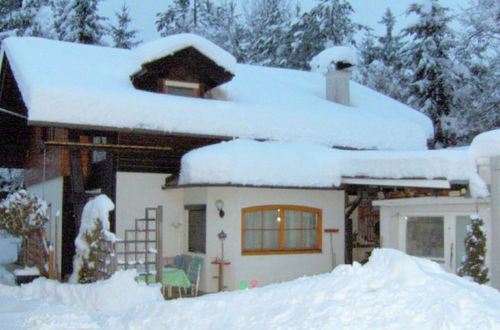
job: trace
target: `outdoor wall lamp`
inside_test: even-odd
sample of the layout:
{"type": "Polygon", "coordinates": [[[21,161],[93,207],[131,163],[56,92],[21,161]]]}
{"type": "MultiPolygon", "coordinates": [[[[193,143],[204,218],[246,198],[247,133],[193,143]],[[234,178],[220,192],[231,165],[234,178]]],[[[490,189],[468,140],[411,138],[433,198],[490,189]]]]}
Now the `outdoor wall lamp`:
{"type": "Polygon", "coordinates": [[[224,202],[222,200],[218,200],[215,202],[215,206],[218,212],[219,212],[219,216],[222,218],[224,217],[225,213],[223,209],[224,205],[224,202]]]}

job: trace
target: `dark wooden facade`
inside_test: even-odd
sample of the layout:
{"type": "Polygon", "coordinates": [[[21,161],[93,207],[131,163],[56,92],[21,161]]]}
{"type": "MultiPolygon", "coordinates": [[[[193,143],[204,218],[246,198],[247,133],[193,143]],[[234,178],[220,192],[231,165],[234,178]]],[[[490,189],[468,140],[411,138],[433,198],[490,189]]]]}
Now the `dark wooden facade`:
{"type": "Polygon", "coordinates": [[[30,139],[29,135],[30,131],[28,127],[26,118],[27,114],[27,110],[16,82],[13,75],[9,62],[5,56],[1,62],[0,81],[0,167],[16,168],[20,168],[24,167],[24,153],[27,149],[27,144],[30,139]]]}

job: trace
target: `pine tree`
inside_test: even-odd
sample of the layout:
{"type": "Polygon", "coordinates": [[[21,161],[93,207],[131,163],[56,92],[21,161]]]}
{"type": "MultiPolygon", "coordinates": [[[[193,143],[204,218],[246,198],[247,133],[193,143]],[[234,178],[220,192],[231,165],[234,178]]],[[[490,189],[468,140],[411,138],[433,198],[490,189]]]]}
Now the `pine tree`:
{"type": "Polygon", "coordinates": [[[439,5],[438,0],[428,0],[424,3],[415,3],[410,6],[407,12],[408,15],[413,14],[417,15],[417,21],[405,29],[405,35],[412,40],[404,50],[407,55],[405,66],[413,71],[409,79],[409,95],[407,103],[426,114],[430,117],[434,125],[434,147],[444,147],[456,144],[456,135],[453,131],[455,127],[456,112],[454,113],[453,97],[455,88],[454,84],[458,81],[451,58],[451,51],[456,42],[453,34],[447,25],[451,18],[447,13],[448,9],[439,5]]]}
{"type": "Polygon", "coordinates": [[[471,224],[469,225],[465,240],[465,255],[461,265],[457,270],[457,275],[464,277],[469,277],[479,284],[483,284],[489,282],[488,273],[488,269],[485,265],[486,245],[486,236],[484,230],[484,223],[481,217],[477,214],[473,214],[471,217],[471,224]]]}
{"type": "Polygon", "coordinates": [[[14,34],[20,36],[37,36],[49,38],[55,38],[53,22],[52,8],[49,0],[25,0],[21,5],[20,1],[5,0],[0,3],[0,31],[10,31],[14,34]]]}
{"type": "Polygon", "coordinates": [[[385,35],[378,38],[380,55],[380,59],[387,65],[401,67],[402,64],[400,60],[401,56],[400,50],[403,46],[402,38],[398,35],[394,35],[394,27],[396,23],[396,19],[389,7],[388,7],[382,18],[379,22],[385,26],[385,35]]]}
{"type": "Polygon", "coordinates": [[[105,18],[98,15],[98,5],[101,0],[60,0],[57,4],[55,11],[56,13],[56,27],[59,33],[59,39],[61,40],[86,44],[102,44],[102,38],[106,32],[106,28],[104,25],[105,18]]]}
{"type": "Polygon", "coordinates": [[[342,0],[319,0],[319,3],[308,12],[304,13],[298,22],[292,26],[292,34],[294,41],[292,47],[292,51],[290,57],[294,67],[305,69],[309,67],[309,62],[313,57],[323,50],[333,46],[355,44],[354,35],[365,27],[352,21],[350,16],[354,13],[354,10],[348,1],[342,0]]]}
{"type": "Polygon", "coordinates": [[[459,18],[462,25],[460,32],[460,42],[457,49],[457,57],[462,65],[461,72],[460,87],[457,93],[461,107],[459,132],[461,144],[469,144],[474,136],[481,132],[500,127],[500,91],[498,87],[498,72],[500,72],[500,26],[498,22],[500,15],[500,3],[495,0],[472,0],[469,8],[465,9],[459,18]]]}
{"type": "Polygon", "coordinates": [[[131,20],[129,13],[129,9],[124,2],[121,9],[121,12],[115,12],[117,20],[117,26],[110,26],[111,33],[114,43],[114,47],[129,49],[137,46],[140,42],[135,40],[137,36],[138,30],[130,30],[129,27],[131,20]]]}
{"type": "Polygon", "coordinates": [[[172,4],[170,4],[165,12],[157,14],[157,19],[156,23],[158,32],[163,36],[181,33],[194,32],[198,23],[197,18],[199,7],[198,1],[191,2],[191,0],[174,0],[172,4]]]}
{"type": "Polygon", "coordinates": [[[233,55],[240,62],[246,62],[247,56],[244,48],[248,41],[248,32],[242,20],[242,16],[237,13],[236,4],[233,0],[225,1],[219,4],[213,4],[208,1],[204,2],[205,4],[200,13],[199,25],[203,28],[199,33],[233,55]]]}
{"type": "Polygon", "coordinates": [[[246,20],[249,31],[249,39],[247,52],[249,62],[261,65],[274,66],[286,66],[286,39],[291,18],[291,12],[289,4],[286,0],[255,0],[246,7],[246,20]]]}
{"type": "Polygon", "coordinates": [[[359,52],[361,60],[356,69],[354,77],[357,81],[366,86],[374,89],[384,94],[401,101],[406,101],[403,87],[401,87],[404,80],[401,57],[400,49],[402,48],[401,36],[395,35],[393,31],[396,19],[388,7],[379,23],[385,25],[386,31],[384,35],[380,36],[374,36],[371,32],[367,32],[359,47],[359,52]]]}

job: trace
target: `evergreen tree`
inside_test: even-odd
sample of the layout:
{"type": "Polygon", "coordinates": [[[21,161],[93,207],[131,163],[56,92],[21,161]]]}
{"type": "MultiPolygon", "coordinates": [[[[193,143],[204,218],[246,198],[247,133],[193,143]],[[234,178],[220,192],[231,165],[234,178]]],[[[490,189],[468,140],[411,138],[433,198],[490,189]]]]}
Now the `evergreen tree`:
{"type": "Polygon", "coordinates": [[[59,39],[66,41],[88,44],[102,44],[102,38],[106,32],[106,28],[104,25],[105,18],[98,15],[98,5],[101,0],[62,0],[58,2],[55,10],[56,14],[56,27],[59,33],[59,39]]]}
{"type": "Polygon", "coordinates": [[[402,44],[400,35],[394,35],[393,29],[396,22],[395,18],[388,7],[379,23],[385,25],[386,31],[384,35],[380,36],[374,36],[371,32],[367,32],[363,40],[359,46],[359,52],[361,60],[356,69],[354,77],[359,82],[364,85],[401,101],[406,101],[404,91],[401,87],[405,77],[403,76],[405,72],[402,68],[401,54],[400,51],[402,44]]]}
{"type": "Polygon", "coordinates": [[[284,0],[255,0],[246,7],[246,21],[249,31],[249,39],[247,52],[249,62],[262,65],[273,66],[286,66],[286,40],[291,18],[291,10],[288,1],[284,0]]]}
{"type": "Polygon", "coordinates": [[[403,42],[401,40],[401,36],[397,35],[394,35],[394,28],[396,21],[396,19],[389,7],[388,7],[382,18],[379,22],[385,26],[385,36],[378,37],[380,56],[379,54],[379,58],[383,61],[385,65],[400,67],[402,63],[400,62],[401,55],[400,51],[403,46],[403,42]]]}
{"type": "Polygon", "coordinates": [[[359,24],[352,22],[350,17],[355,11],[347,0],[318,0],[319,3],[308,12],[304,13],[298,22],[292,26],[292,35],[295,40],[292,46],[292,51],[290,55],[294,67],[306,69],[310,60],[321,51],[332,46],[355,44],[354,39],[354,35],[359,31],[366,28],[359,24]]]}
{"type": "Polygon", "coordinates": [[[198,23],[199,1],[194,0],[192,4],[191,0],[174,0],[173,3],[168,6],[165,12],[157,14],[157,19],[156,23],[158,32],[163,36],[181,33],[194,32],[198,23]]]}
{"type": "Polygon", "coordinates": [[[456,42],[453,34],[447,25],[451,18],[447,14],[448,9],[439,5],[438,0],[428,0],[424,3],[414,3],[408,9],[407,14],[413,14],[417,15],[417,21],[405,29],[405,35],[411,39],[409,44],[404,50],[407,54],[405,66],[413,71],[409,79],[408,104],[428,115],[434,123],[434,147],[444,147],[456,144],[455,124],[456,114],[453,110],[453,99],[455,84],[458,80],[451,59],[451,51],[456,42]]]}
{"type": "Polygon", "coordinates": [[[457,57],[463,66],[461,72],[461,83],[457,95],[459,99],[461,121],[458,130],[461,144],[469,144],[474,136],[483,131],[489,130],[500,127],[500,89],[498,89],[498,72],[500,72],[500,26],[498,22],[500,15],[500,2],[493,0],[472,0],[469,8],[465,9],[460,18],[462,25],[460,32],[460,43],[457,49],[457,57]]]}
{"type": "Polygon", "coordinates": [[[49,0],[26,0],[21,3],[20,1],[5,0],[0,2],[0,31],[11,31],[11,33],[20,36],[39,36],[49,38],[53,38],[57,36],[54,34],[52,10],[49,0]]]}
{"type": "Polygon", "coordinates": [[[141,42],[136,41],[138,30],[129,30],[129,25],[131,21],[129,14],[129,9],[124,2],[121,9],[121,12],[115,12],[117,20],[117,26],[110,26],[111,33],[114,43],[114,47],[129,49],[136,46],[141,42]]]}
{"type": "Polygon", "coordinates": [[[228,1],[224,1],[218,5],[211,5],[210,1],[205,2],[206,6],[201,12],[201,23],[203,31],[201,34],[236,57],[239,62],[246,62],[247,56],[244,48],[248,40],[248,33],[242,21],[242,16],[237,13],[236,4],[233,0],[228,1]]]}
{"type": "Polygon", "coordinates": [[[471,224],[469,225],[465,240],[465,253],[461,266],[457,269],[457,273],[459,276],[472,278],[476,282],[482,284],[489,282],[488,273],[488,269],[485,265],[486,245],[486,236],[483,228],[484,224],[482,218],[477,214],[473,214],[471,217],[471,224]]]}

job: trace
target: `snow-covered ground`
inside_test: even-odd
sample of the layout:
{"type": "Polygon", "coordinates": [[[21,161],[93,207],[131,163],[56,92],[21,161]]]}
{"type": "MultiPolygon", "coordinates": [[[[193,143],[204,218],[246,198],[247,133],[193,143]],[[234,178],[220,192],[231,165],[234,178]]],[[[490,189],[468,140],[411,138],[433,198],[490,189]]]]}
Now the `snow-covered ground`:
{"type": "Polygon", "coordinates": [[[396,250],[381,249],[374,251],[369,263],[363,266],[358,264],[339,266],[331,273],[301,278],[294,281],[241,291],[207,295],[203,297],[163,301],[158,287],[134,282],[134,271],[120,272],[109,280],[87,285],[63,284],[44,279],[39,279],[20,288],[0,285],[0,328],[5,329],[258,329],[277,328],[300,329],[500,329],[500,294],[497,290],[470,282],[442,270],[439,265],[430,261],[408,256],[396,250]]]}

